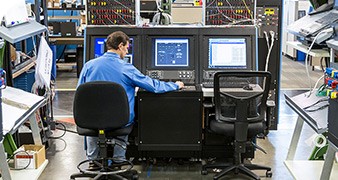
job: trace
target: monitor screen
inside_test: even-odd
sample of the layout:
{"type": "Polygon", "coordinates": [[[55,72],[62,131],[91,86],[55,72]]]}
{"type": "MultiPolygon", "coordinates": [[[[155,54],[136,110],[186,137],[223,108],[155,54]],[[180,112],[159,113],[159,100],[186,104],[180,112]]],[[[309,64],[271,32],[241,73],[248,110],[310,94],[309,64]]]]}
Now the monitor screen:
{"type": "Polygon", "coordinates": [[[99,57],[105,53],[105,44],[106,38],[95,38],[94,41],[94,58],[95,58],[99,57]]]}
{"type": "Polygon", "coordinates": [[[154,66],[157,67],[188,67],[189,65],[189,39],[187,38],[154,38],[153,41],[153,58],[154,66]]]}
{"type": "MultiPolygon", "coordinates": [[[[96,58],[102,56],[106,51],[106,37],[97,37],[95,38],[94,39],[94,58],[96,58]]],[[[130,42],[128,50],[128,54],[125,56],[124,60],[129,63],[132,63],[133,57],[133,38],[130,38],[130,42]]]]}
{"type": "Polygon", "coordinates": [[[246,69],[247,67],[247,43],[245,38],[210,38],[209,41],[209,58],[208,63],[209,61],[208,67],[211,68],[225,68],[246,69]]]}

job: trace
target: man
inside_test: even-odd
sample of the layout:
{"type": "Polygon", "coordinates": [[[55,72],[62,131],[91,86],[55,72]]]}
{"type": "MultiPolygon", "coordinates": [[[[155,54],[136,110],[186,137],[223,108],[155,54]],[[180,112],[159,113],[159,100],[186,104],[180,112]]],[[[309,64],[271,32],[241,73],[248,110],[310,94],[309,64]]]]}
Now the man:
{"type": "MultiPolygon", "coordinates": [[[[108,36],[106,42],[107,52],[100,57],[94,59],[86,63],[83,68],[80,75],[78,85],[92,81],[112,81],[121,84],[125,89],[128,97],[130,112],[130,117],[128,125],[132,125],[134,121],[135,87],[139,87],[151,92],[158,93],[162,93],[180,89],[184,86],[183,82],[178,81],[174,83],[172,82],[165,82],[154,79],[144,75],[131,64],[122,61],[128,52],[129,42],[129,37],[124,33],[120,31],[116,31],[108,36]]],[[[98,138],[94,137],[86,137],[86,151],[88,159],[96,159],[99,153],[99,149],[97,146],[97,142],[98,138]]],[[[114,158],[125,159],[125,153],[126,151],[119,146],[115,146],[114,151],[114,158]]],[[[118,137],[127,141],[128,136],[118,137]]]]}

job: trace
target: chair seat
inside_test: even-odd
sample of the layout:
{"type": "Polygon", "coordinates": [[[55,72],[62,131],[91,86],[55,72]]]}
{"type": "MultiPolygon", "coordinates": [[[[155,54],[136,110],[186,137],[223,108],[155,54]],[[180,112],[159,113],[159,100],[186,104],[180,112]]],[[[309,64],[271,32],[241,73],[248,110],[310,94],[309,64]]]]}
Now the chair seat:
{"type": "MultiPolygon", "coordinates": [[[[217,134],[222,135],[233,137],[235,129],[234,127],[234,123],[227,122],[223,121],[211,120],[210,123],[210,128],[213,132],[217,134]]],[[[259,122],[249,123],[248,126],[248,137],[252,137],[260,133],[263,133],[263,122],[261,121],[259,122]]]]}
{"type": "MultiPolygon", "coordinates": [[[[110,130],[106,131],[106,138],[112,138],[117,136],[128,135],[132,131],[133,127],[132,125],[120,129],[110,130]]],[[[97,137],[99,132],[98,131],[97,129],[90,129],[82,128],[78,126],[77,127],[77,131],[79,135],[88,136],[92,136],[97,137]]]]}

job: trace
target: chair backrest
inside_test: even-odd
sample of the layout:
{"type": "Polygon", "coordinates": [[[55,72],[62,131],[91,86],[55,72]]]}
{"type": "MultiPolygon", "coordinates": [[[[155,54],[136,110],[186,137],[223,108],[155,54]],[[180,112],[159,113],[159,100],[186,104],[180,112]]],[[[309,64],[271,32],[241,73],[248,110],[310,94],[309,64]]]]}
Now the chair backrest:
{"type": "Polygon", "coordinates": [[[77,88],[75,95],[73,107],[73,112],[76,125],[82,128],[91,129],[97,130],[95,129],[109,130],[118,129],[124,126],[128,123],[129,119],[129,105],[127,96],[124,88],[119,84],[113,82],[101,81],[95,81],[82,84],[77,88]]]}
{"type": "MultiPolygon", "coordinates": [[[[215,112],[215,116],[216,120],[235,124],[235,134],[236,134],[242,131],[246,131],[248,127],[248,123],[260,122],[265,120],[266,110],[267,106],[266,104],[270,86],[271,76],[270,72],[258,71],[253,71],[241,70],[239,71],[235,71],[217,72],[214,76],[214,90],[215,112]]],[[[242,140],[246,139],[246,132],[241,135],[242,140]]]]}

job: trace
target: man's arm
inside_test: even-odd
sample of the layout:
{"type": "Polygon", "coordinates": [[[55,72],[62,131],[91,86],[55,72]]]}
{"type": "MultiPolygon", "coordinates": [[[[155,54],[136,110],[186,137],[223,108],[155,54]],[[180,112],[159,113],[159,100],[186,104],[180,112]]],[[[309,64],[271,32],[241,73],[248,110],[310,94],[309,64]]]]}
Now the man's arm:
{"type": "Polygon", "coordinates": [[[150,78],[150,77],[143,74],[137,69],[134,66],[130,65],[131,66],[127,66],[127,68],[124,73],[130,80],[135,86],[139,87],[151,92],[158,93],[162,93],[177,90],[183,87],[184,86],[183,82],[177,81],[176,83],[172,82],[166,82],[155,79],[150,78]]]}

